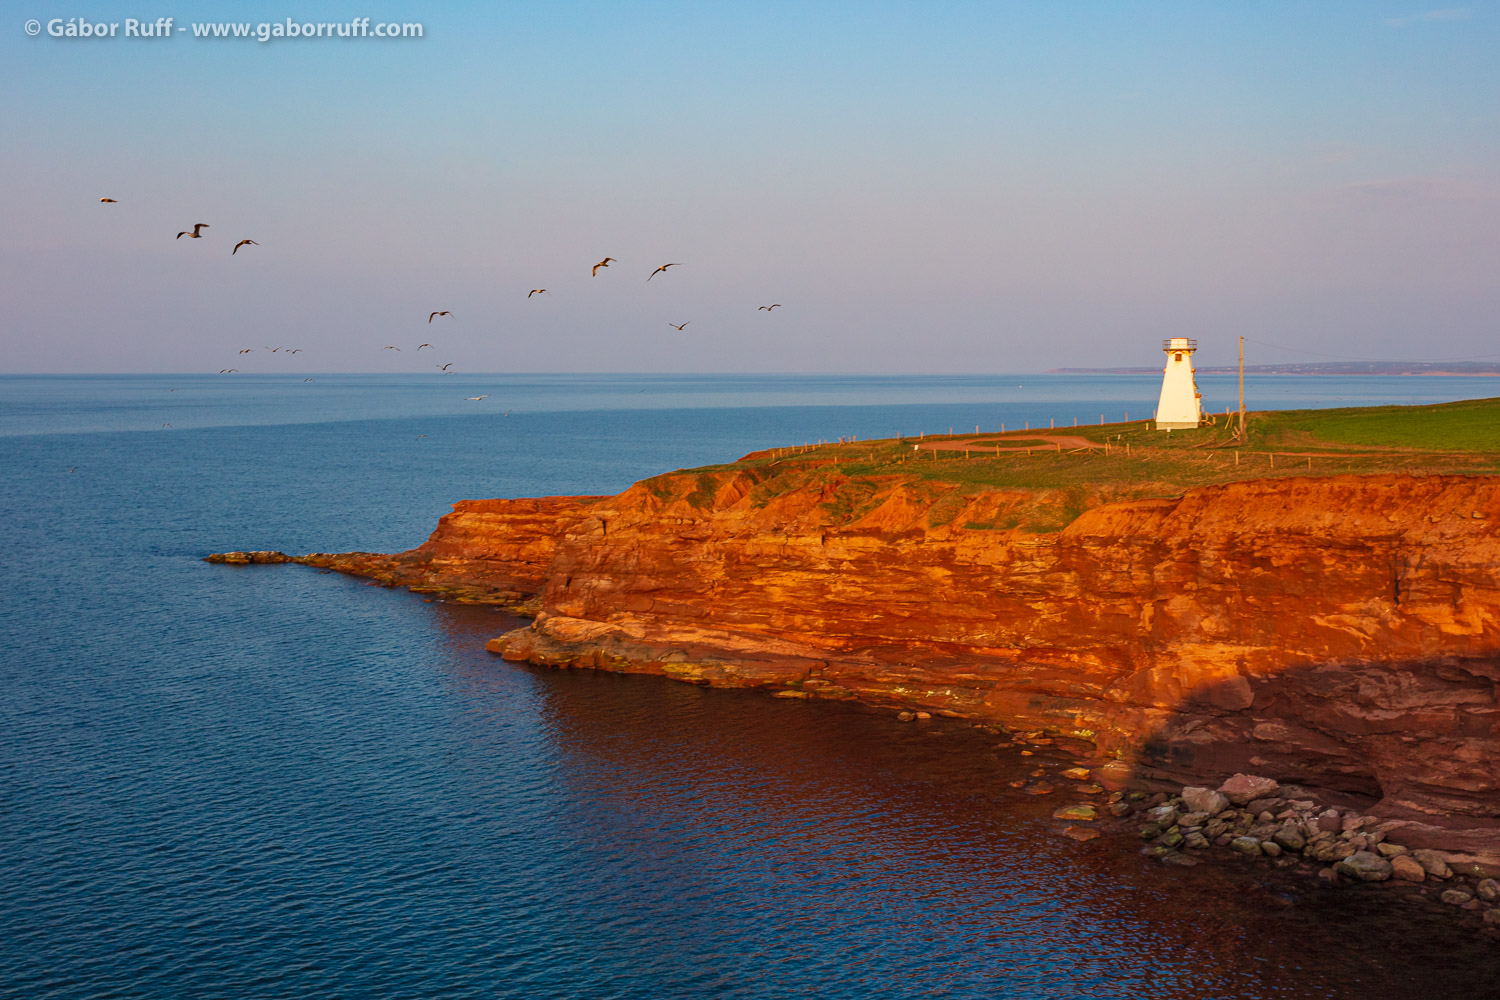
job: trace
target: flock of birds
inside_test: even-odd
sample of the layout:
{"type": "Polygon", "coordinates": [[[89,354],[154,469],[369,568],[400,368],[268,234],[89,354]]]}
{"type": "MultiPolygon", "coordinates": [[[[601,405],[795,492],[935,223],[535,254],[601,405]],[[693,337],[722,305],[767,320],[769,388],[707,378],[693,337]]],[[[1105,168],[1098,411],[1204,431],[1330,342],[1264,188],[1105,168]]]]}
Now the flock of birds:
{"type": "MultiPolygon", "coordinates": [[[[185,236],[191,239],[204,239],[203,230],[211,228],[208,223],[194,223],[191,229],[178,232],[175,238],[179,240],[185,236]]],[[[620,262],[615,258],[606,256],[591,267],[591,277],[597,277],[598,272],[620,262]]],[[[683,266],[681,261],[661,264],[644,279],[649,283],[657,274],[664,274],[669,268],[683,266]]],[[[247,238],[237,241],[231,251],[231,256],[237,255],[239,249],[248,246],[261,246],[256,240],[247,238]]],[[[453,318],[453,313],[447,309],[431,311],[426,324],[431,325],[437,317],[453,318]]],[[[285,351],[289,356],[302,352],[301,348],[268,347],[264,350],[274,354],[285,351]]],[[[527,295],[528,300],[534,296],[550,294],[546,288],[532,288],[527,295]]],[[[453,374],[453,362],[435,366],[443,374],[453,374]]],[[[759,311],[770,311],[783,306],[780,302],[758,307],[759,311]]],[[[681,333],[691,321],[667,324],[681,333]]],[[[100,204],[118,204],[117,198],[101,197],[100,204]]],[[[240,369],[229,367],[220,370],[220,374],[238,373],[240,369]]],[[[387,344],[382,350],[400,352],[401,347],[387,344]]],[[[481,401],[488,398],[489,394],[465,398],[471,401],[481,401]]],[[[416,348],[416,352],[434,347],[429,343],[422,343],[416,348]]],[[[241,356],[255,352],[253,348],[243,348],[237,352],[241,356]]],[[[310,382],[315,380],[307,377],[304,382],[310,382]]]]}

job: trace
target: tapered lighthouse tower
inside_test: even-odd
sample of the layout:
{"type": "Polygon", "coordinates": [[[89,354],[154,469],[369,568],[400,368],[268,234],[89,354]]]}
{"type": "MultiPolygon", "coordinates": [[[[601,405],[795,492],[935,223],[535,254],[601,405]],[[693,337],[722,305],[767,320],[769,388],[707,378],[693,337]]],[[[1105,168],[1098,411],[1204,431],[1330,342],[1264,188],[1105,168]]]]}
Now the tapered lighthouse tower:
{"type": "Polygon", "coordinates": [[[1201,419],[1201,395],[1196,385],[1192,356],[1198,346],[1196,340],[1187,338],[1171,338],[1162,342],[1167,357],[1162,387],[1156,414],[1156,429],[1162,430],[1197,428],[1201,419]]]}

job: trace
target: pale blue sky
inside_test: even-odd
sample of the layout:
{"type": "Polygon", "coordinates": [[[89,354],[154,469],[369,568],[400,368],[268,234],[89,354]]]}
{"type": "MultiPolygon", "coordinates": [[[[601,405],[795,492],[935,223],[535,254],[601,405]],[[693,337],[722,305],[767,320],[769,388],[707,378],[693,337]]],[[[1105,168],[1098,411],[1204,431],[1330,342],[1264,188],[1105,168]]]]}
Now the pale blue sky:
{"type": "Polygon", "coordinates": [[[0,371],[420,371],[413,348],[425,340],[466,371],[1031,371],[1063,365],[1155,364],[1162,336],[1197,336],[1203,364],[1231,361],[1237,334],[1253,338],[1252,360],[1500,356],[1500,39],[1494,6],[1436,9],[1369,3],[951,4],[318,4],[26,3],[12,5],[0,27],[0,218],[0,371]],[[162,15],[191,20],[422,21],[423,40],[74,40],[27,36],[23,21],[84,14],[93,22],[162,15]],[[195,221],[211,223],[203,240],[172,239],[195,221]],[[588,267],[607,254],[620,262],[591,279],[588,267]],[[684,264],[646,284],[646,274],[667,260],[684,264]],[[452,309],[455,320],[425,323],[432,309],[452,309]],[[264,346],[302,347],[290,362],[264,346]],[[229,256],[239,238],[261,243],[229,256]]]}

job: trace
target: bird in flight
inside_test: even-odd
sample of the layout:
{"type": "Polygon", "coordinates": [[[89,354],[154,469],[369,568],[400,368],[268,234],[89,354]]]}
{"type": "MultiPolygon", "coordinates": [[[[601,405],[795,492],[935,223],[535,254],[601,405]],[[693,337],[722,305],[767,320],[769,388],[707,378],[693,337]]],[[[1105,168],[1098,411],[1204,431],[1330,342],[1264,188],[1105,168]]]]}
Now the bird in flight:
{"type": "Polygon", "coordinates": [[[599,269],[608,267],[610,263],[617,262],[615,258],[607,257],[594,265],[590,276],[596,276],[599,269]]]}
{"type": "Polygon", "coordinates": [[[303,349],[293,349],[288,352],[291,354],[300,353],[303,349]]]}
{"type": "Polygon", "coordinates": [[[507,417],[508,417],[512,411],[511,410],[507,410],[505,414],[502,416],[507,417]]]}
{"type": "Polygon", "coordinates": [[[278,347],[273,348],[273,347],[266,346],[265,349],[273,353],[279,352],[282,348],[278,347]]]}
{"type": "Polygon", "coordinates": [[[249,239],[244,239],[239,241],[232,250],[232,255],[236,254],[239,248],[246,245],[259,245],[256,241],[249,239]]]}
{"type": "Polygon", "coordinates": [[[446,310],[441,311],[433,311],[429,317],[429,325],[435,317],[440,315],[452,317],[451,311],[446,310]]]}
{"type": "Polygon", "coordinates": [[[433,346],[429,343],[420,344],[416,350],[419,351],[424,348],[430,348],[433,346]]]}
{"type": "Polygon", "coordinates": [[[183,231],[178,233],[176,238],[179,239],[186,234],[190,238],[201,238],[201,229],[205,228],[209,228],[209,224],[200,224],[194,225],[191,231],[183,231]]]}
{"type": "Polygon", "coordinates": [[[117,200],[112,198],[104,197],[100,199],[100,203],[117,203],[117,200]]]}
{"type": "Polygon", "coordinates": [[[473,397],[466,397],[466,400],[475,401],[479,401],[487,397],[489,394],[473,397]]]}
{"type": "Polygon", "coordinates": [[[225,369],[221,370],[220,374],[227,373],[234,373],[239,371],[232,368],[230,369],[225,369]]]}
{"type": "Polygon", "coordinates": [[[312,378],[306,378],[302,381],[307,382],[311,382],[315,380],[312,378]]]}
{"type": "Polygon", "coordinates": [[[392,345],[388,345],[382,348],[385,350],[395,350],[400,351],[400,348],[392,345]]]}
{"type": "Polygon", "coordinates": [[[681,332],[684,328],[690,321],[679,324],[673,324],[669,322],[669,326],[671,326],[681,332]]]}
{"type": "Polygon", "coordinates": [[[764,305],[759,307],[759,310],[770,311],[782,305],[779,303],[775,303],[770,305],[764,305]]]}
{"type": "Polygon", "coordinates": [[[450,368],[453,363],[448,363],[442,366],[439,366],[439,370],[446,372],[450,368]]]}
{"type": "Polygon", "coordinates": [[[238,352],[241,355],[253,352],[253,349],[243,349],[238,352]]]}
{"type": "Polygon", "coordinates": [[[671,266],[680,266],[680,263],[670,263],[659,266],[648,278],[648,282],[657,273],[661,273],[671,266]]]}
{"type": "Polygon", "coordinates": [[[547,289],[543,288],[533,289],[528,293],[528,299],[536,294],[543,293],[547,293],[547,289]]]}

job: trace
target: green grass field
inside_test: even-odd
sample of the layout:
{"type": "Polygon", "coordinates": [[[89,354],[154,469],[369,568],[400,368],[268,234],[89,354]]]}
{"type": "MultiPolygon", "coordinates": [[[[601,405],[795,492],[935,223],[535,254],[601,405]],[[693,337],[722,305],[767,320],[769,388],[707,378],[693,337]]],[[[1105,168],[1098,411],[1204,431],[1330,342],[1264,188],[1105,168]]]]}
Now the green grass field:
{"type": "Polygon", "coordinates": [[[1276,412],[1256,415],[1262,436],[1279,435],[1278,440],[1288,439],[1292,435],[1305,435],[1311,440],[1344,446],[1362,446],[1433,452],[1495,453],[1500,450],[1500,399],[1484,399],[1425,406],[1399,407],[1395,406],[1276,412]]]}
{"type": "MultiPolygon", "coordinates": [[[[874,507],[894,477],[929,492],[933,500],[932,524],[946,523],[976,494],[997,489],[1032,493],[1031,503],[992,521],[964,525],[975,529],[1025,526],[1033,530],[1057,530],[1086,509],[1108,502],[1151,496],[1174,496],[1190,488],[1228,482],[1276,477],[1387,473],[1500,475],[1500,398],[1431,405],[1260,412],[1249,415],[1246,440],[1240,444],[1221,415],[1215,425],[1169,434],[1151,429],[1149,422],[1058,429],[1056,433],[1109,444],[1109,451],[1062,451],[1040,444],[1036,430],[977,436],[988,444],[1033,446],[1032,452],[913,450],[911,439],[890,439],[774,449],[737,462],[674,473],[647,482],[653,489],[703,507],[711,502],[721,472],[743,470],[756,481],[751,500],[760,504],[785,491],[819,486],[832,491],[825,507],[838,523],[852,521],[874,507]]],[[[928,435],[927,442],[950,440],[928,435]]]]}

